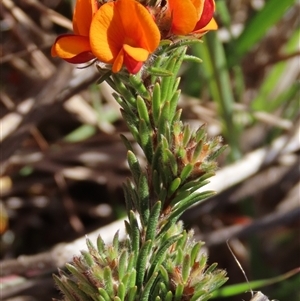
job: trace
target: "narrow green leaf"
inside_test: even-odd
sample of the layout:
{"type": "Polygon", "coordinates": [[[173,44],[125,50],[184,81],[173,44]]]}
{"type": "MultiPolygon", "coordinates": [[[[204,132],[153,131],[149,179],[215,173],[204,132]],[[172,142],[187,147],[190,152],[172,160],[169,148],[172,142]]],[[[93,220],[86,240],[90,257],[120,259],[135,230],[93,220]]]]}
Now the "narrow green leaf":
{"type": "Polygon", "coordinates": [[[138,96],[137,97],[137,107],[140,120],[141,119],[145,120],[146,123],[149,124],[149,112],[144,99],[142,97],[138,96]]]}
{"type": "Polygon", "coordinates": [[[136,284],[139,289],[141,289],[143,285],[144,281],[144,277],[146,272],[146,267],[148,264],[150,250],[152,245],[152,241],[150,240],[149,240],[144,243],[139,251],[139,254],[137,260],[137,267],[136,272],[137,270],[136,284]]]}
{"type": "Polygon", "coordinates": [[[128,295],[128,301],[135,301],[135,299],[137,291],[137,287],[135,286],[136,287],[131,287],[128,292],[127,297],[128,295]]]}
{"type": "Polygon", "coordinates": [[[97,129],[95,125],[85,124],[77,128],[73,131],[64,137],[64,141],[72,143],[83,141],[93,136],[94,136],[97,131],[97,129]]]}
{"type": "MultiPolygon", "coordinates": [[[[184,230],[182,233],[182,237],[176,242],[176,248],[181,249],[185,249],[188,237],[187,231],[184,230]]],[[[177,262],[177,264],[181,264],[182,262],[182,260],[181,260],[177,262]]]]}
{"type": "Polygon", "coordinates": [[[167,195],[167,191],[165,187],[163,186],[162,185],[160,192],[158,196],[158,199],[162,202],[163,206],[161,207],[164,207],[164,205],[167,195]]]}
{"type": "Polygon", "coordinates": [[[95,247],[91,240],[87,237],[86,239],[86,243],[90,254],[93,256],[98,256],[98,251],[95,247]]]}
{"type": "Polygon", "coordinates": [[[163,279],[164,283],[168,283],[170,282],[169,277],[169,275],[167,271],[163,265],[160,265],[159,268],[159,270],[163,279]]]}
{"type": "MultiPolygon", "coordinates": [[[[202,290],[200,291],[198,291],[194,293],[191,299],[191,301],[195,301],[199,300],[200,297],[204,295],[207,295],[207,292],[202,290]]],[[[202,301],[203,299],[201,298],[200,300],[202,301]]],[[[209,297],[211,296],[209,295],[208,295],[209,297]]],[[[207,300],[209,299],[204,299],[207,300]]]]}
{"type": "Polygon", "coordinates": [[[174,73],[174,68],[176,64],[176,59],[172,57],[170,57],[165,68],[168,70],[172,71],[173,75],[168,77],[163,77],[161,81],[161,99],[162,103],[163,103],[170,100],[172,92],[173,92],[172,89],[174,82],[174,75],[176,76],[175,71],[174,73]]]}
{"type": "Polygon", "coordinates": [[[218,264],[216,263],[211,264],[207,269],[206,268],[205,274],[207,274],[211,273],[216,269],[218,264]]]}
{"type": "Polygon", "coordinates": [[[173,299],[173,293],[170,291],[169,290],[165,297],[164,301],[172,301],[173,299]]]}
{"type": "Polygon", "coordinates": [[[148,301],[149,299],[149,295],[151,291],[153,284],[155,281],[158,274],[159,273],[156,273],[152,274],[150,278],[147,282],[143,290],[143,292],[141,296],[140,301],[148,301]]]}
{"type": "Polygon", "coordinates": [[[126,249],[124,250],[123,250],[120,256],[118,264],[118,275],[119,279],[123,279],[123,278],[125,274],[127,269],[128,253],[126,249]]]}
{"type": "Polygon", "coordinates": [[[267,31],[283,17],[285,11],[295,4],[295,0],[287,0],[283,1],[273,0],[269,0],[265,2],[264,7],[253,16],[246,25],[242,33],[235,42],[236,48],[235,52],[238,57],[240,57],[253,48],[260,39],[264,37],[267,31]]]}
{"type": "MultiPolygon", "coordinates": [[[[170,101],[169,116],[169,122],[171,123],[174,118],[175,113],[177,109],[179,99],[181,92],[181,90],[177,90],[177,88],[176,86],[175,88],[176,92],[174,93],[170,101]]],[[[176,83],[178,85],[180,80],[179,77],[176,83]]]]}
{"type": "Polygon", "coordinates": [[[111,299],[107,291],[105,290],[107,289],[99,288],[98,290],[101,297],[106,301],[111,301],[111,299]]]}
{"type": "Polygon", "coordinates": [[[127,296],[127,300],[130,301],[135,301],[136,299],[137,290],[137,286],[133,287],[131,287],[128,292],[127,296]]]}
{"type": "Polygon", "coordinates": [[[82,291],[77,285],[76,283],[69,279],[68,278],[65,284],[66,286],[73,296],[76,296],[76,300],[85,301],[91,301],[90,296],[89,296],[82,291]]]}
{"type": "MultiPolygon", "coordinates": [[[[136,279],[137,273],[135,269],[131,269],[130,272],[128,280],[128,288],[130,288],[135,287],[136,283],[136,279]]],[[[129,267],[128,270],[129,272],[129,267]]]]}
{"type": "Polygon", "coordinates": [[[137,210],[139,209],[138,205],[139,206],[137,194],[133,185],[133,183],[131,183],[129,179],[126,179],[126,183],[123,183],[123,188],[125,199],[127,211],[132,210],[137,210]]]}
{"type": "Polygon", "coordinates": [[[227,66],[227,59],[225,55],[224,47],[215,33],[212,32],[204,38],[205,45],[200,45],[194,49],[199,56],[204,59],[200,69],[203,70],[204,79],[208,86],[212,97],[217,104],[218,111],[222,121],[222,131],[231,148],[230,156],[232,161],[237,160],[241,156],[239,144],[240,126],[235,121],[233,108],[235,100],[231,87],[230,76],[227,66]]]}
{"type": "Polygon", "coordinates": [[[83,275],[85,274],[80,273],[74,266],[68,263],[65,264],[67,265],[65,265],[69,272],[81,282],[81,283],[85,283],[87,285],[92,285],[88,282],[90,281],[83,275]]]}
{"type": "Polygon", "coordinates": [[[159,285],[159,289],[162,296],[167,294],[168,290],[166,283],[167,282],[163,283],[165,282],[160,282],[159,285]]]}
{"type": "Polygon", "coordinates": [[[189,124],[186,124],[183,128],[183,134],[182,143],[183,147],[187,147],[187,146],[190,141],[192,134],[192,132],[189,124]]]}
{"type": "Polygon", "coordinates": [[[115,84],[118,92],[131,106],[136,107],[136,98],[131,92],[128,88],[128,87],[124,85],[124,83],[120,80],[118,76],[114,75],[113,77],[114,81],[115,84]]]}
{"type": "Polygon", "coordinates": [[[124,119],[125,120],[128,127],[135,140],[136,141],[140,141],[139,132],[139,130],[137,128],[138,120],[137,122],[136,118],[128,114],[127,111],[120,109],[121,113],[124,119]]]}
{"type": "MultiPolygon", "coordinates": [[[[193,152],[192,158],[192,162],[197,163],[195,162],[199,161],[198,159],[201,153],[202,153],[203,147],[203,143],[201,140],[196,146],[193,152]]],[[[206,152],[206,149],[205,150],[206,152]]]]}
{"type": "MultiPolygon", "coordinates": [[[[125,288],[126,293],[127,292],[129,287],[129,279],[130,273],[126,272],[128,273],[125,273],[123,277],[121,278],[121,282],[122,282],[125,288]]],[[[131,286],[134,286],[135,282],[134,284],[131,286]]]]}
{"type": "Polygon", "coordinates": [[[120,134],[120,136],[127,150],[132,152],[134,153],[132,145],[130,141],[122,134],[120,134]]]}
{"type": "MultiPolygon", "coordinates": [[[[179,48],[175,51],[174,52],[173,56],[174,56],[176,60],[175,63],[173,70],[174,76],[174,80],[177,81],[176,77],[178,72],[182,65],[182,63],[184,59],[186,53],[187,47],[185,46],[179,48]]],[[[169,94],[169,97],[172,97],[173,93],[174,91],[175,93],[174,87],[173,85],[173,92],[170,88],[169,94]]]]}
{"type": "Polygon", "coordinates": [[[181,183],[181,179],[178,177],[174,179],[171,184],[168,190],[168,197],[172,196],[176,191],[180,185],[181,183]]]}
{"type": "Polygon", "coordinates": [[[140,94],[142,98],[149,100],[150,100],[150,95],[148,91],[144,85],[142,79],[139,77],[135,75],[130,75],[129,78],[129,80],[134,89],[140,94]]]}
{"type": "Polygon", "coordinates": [[[95,264],[93,259],[90,253],[84,250],[82,251],[81,252],[81,253],[84,259],[86,264],[90,267],[94,265],[95,264]]]}
{"type": "Polygon", "coordinates": [[[109,266],[106,266],[103,271],[103,275],[105,286],[105,290],[110,297],[111,298],[115,297],[114,296],[114,288],[112,272],[109,266]]]}
{"type": "Polygon", "coordinates": [[[53,278],[55,283],[60,290],[66,297],[69,301],[77,301],[75,297],[73,297],[71,293],[67,287],[64,283],[63,279],[59,278],[57,275],[53,274],[53,278]]]}
{"type": "Polygon", "coordinates": [[[120,300],[121,301],[123,301],[125,297],[126,293],[126,288],[122,282],[118,284],[118,289],[117,293],[120,300]]]}
{"type": "MultiPolygon", "coordinates": [[[[128,215],[129,213],[130,210],[135,210],[136,207],[131,198],[131,195],[127,184],[123,183],[122,186],[125,200],[126,210],[128,215]]],[[[126,232],[128,233],[129,236],[131,232],[131,230],[130,228],[130,231],[130,232],[126,232]]],[[[128,230],[129,230],[129,229],[125,228],[128,230]]]]}
{"type": "Polygon", "coordinates": [[[150,240],[154,241],[155,236],[157,229],[159,218],[161,211],[161,201],[157,201],[154,205],[151,210],[151,212],[147,226],[146,235],[146,241],[150,240]]]}
{"type": "Polygon", "coordinates": [[[148,162],[152,162],[153,150],[152,139],[152,132],[148,125],[143,118],[139,122],[139,139],[137,140],[140,144],[143,150],[148,161],[148,162]]]}
{"type": "Polygon", "coordinates": [[[175,209],[171,214],[169,218],[172,219],[178,219],[184,211],[185,211],[189,208],[197,203],[206,199],[209,197],[213,196],[215,193],[214,191],[204,191],[206,192],[197,193],[193,193],[182,202],[176,203],[178,204],[178,208],[175,209]]]}
{"type": "Polygon", "coordinates": [[[112,246],[113,246],[114,251],[115,255],[114,253],[115,257],[113,259],[117,258],[119,249],[119,229],[115,234],[113,238],[112,246]]]}
{"type": "Polygon", "coordinates": [[[284,274],[268,279],[255,280],[253,281],[236,284],[230,285],[228,285],[222,288],[217,291],[213,292],[213,298],[220,297],[228,297],[236,295],[244,292],[250,289],[248,288],[250,287],[254,290],[265,286],[280,282],[300,272],[300,268],[296,268],[284,274]]]}
{"type": "Polygon", "coordinates": [[[204,124],[198,128],[195,134],[195,139],[197,144],[198,143],[203,140],[206,140],[207,132],[207,126],[204,124]]]}
{"type": "Polygon", "coordinates": [[[183,249],[179,247],[178,248],[176,244],[177,253],[176,254],[175,264],[178,266],[182,266],[183,264],[184,257],[183,250],[183,249]]]}
{"type": "Polygon", "coordinates": [[[165,101],[163,104],[161,111],[160,118],[159,116],[158,128],[157,135],[159,139],[161,135],[164,135],[164,137],[166,132],[166,128],[170,115],[169,117],[170,107],[170,103],[169,101],[165,101]]]}
{"type": "Polygon", "coordinates": [[[139,181],[138,189],[138,193],[140,205],[140,211],[139,213],[141,217],[141,221],[145,228],[148,223],[149,218],[150,214],[150,210],[149,191],[148,180],[146,176],[143,174],[141,174],[139,181]]]}
{"type": "Polygon", "coordinates": [[[173,176],[177,176],[178,170],[178,168],[177,161],[173,153],[170,149],[165,149],[164,152],[165,155],[167,160],[165,161],[166,163],[170,168],[172,172],[173,176]]]}
{"type": "Polygon", "coordinates": [[[151,266],[149,269],[149,275],[150,275],[156,271],[158,268],[159,270],[160,265],[165,258],[165,254],[166,254],[168,248],[178,240],[182,235],[183,234],[179,234],[171,237],[166,241],[163,243],[161,243],[159,248],[157,252],[152,254],[152,256],[150,260],[151,264],[151,266]]]}
{"type": "Polygon", "coordinates": [[[178,49],[178,47],[189,46],[201,44],[203,43],[203,41],[199,39],[192,39],[186,38],[188,39],[182,39],[177,42],[174,43],[168,47],[168,51],[171,52],[174,50],[178,49]]]}
{"type": "Polygon", "coordinates": [[[186,284],[189,278],[191,265],[191,258],[189,254],[186,254],[184,257],[182,268],[182,279],[184,283],[185,284],[186,284]]]}
{"type": "Polygon", "coordinates": [[[177,193],[175,197],[171,200],[170,205],[172,207],[173,207],[178,203],[183,202],[186,198],[190,196],[190,191],[186,190],[184,190],[180,188],[180,189],[177,193]]]}
{"type": "MultiPolygon", "coordinates": [[[[111,76],[112,72],[113,71],[108,70],[110,71],[108,71],[101,75],[99,79],[98,79],[96,83],[97,83],[97,85],[101,84],[102,82],[107,81],[107,79],[111,76]]],[[[96,66],[98,67],[97,64],[96,66]]],[[[102,70],[101,73],[103,72],[102,70]]]]}
{"type": "Polygon", "coordinates": [[[134,253],[134,254],[138,254],[139,253],[140,243],[140,232],[138,224],[136,218],[135,213],[132,211],[130,211],[129,218],[131,229],[131,234],[132,234],[131,238],[131,242],[132,250],[134,253]]]}
{"type": "Polygon", "coordinates": [[[181,172],[180,176],[182,183],[184,183],[186,179],[190,176],[194,168],[195,167],[191,164],[187,164],[183,169],[181,172]]]}
{"type": "Polygon", "coordinates": [[[178,109],[175,113],[174,117],[172,121],[172,125],[177,122],[179,122],[181,117],[182,111],[182,109],[178,109]]]}
{"type": "Polygon", "coordinates": [[[156,126],[158,125],[159,115],[160,117],[161,101],[161,91],[159,83],[155,83],[154,88],[153,86],[152,99],[152,112],[154,124],[156,126]]]}
{"type": "Polygon", "coordinates": [[[132,151],[128,151],[127,154],[127,159],[134,181],[136,184],[137,186],[140,177],[141,175],[141,168],[138,160],[136,156],[132,151]]]}
{"type": "MultiPolygon", "coordinates": [[[[299,58],[295,57],[295,58],[288,60],[284,60],[277,63],[270,68],[267,75],[264,80],[260,86],[257,96],[251,102],[251,108],[256,111],[261,111],[272,112],[278,109],[282,105],[286,106],[286,104],[288,97],[285,96],[286,92],[288,94],[293,91],[298,91],[295,94],[299,93],[299,82],[296,78],[298,75],[297,70],[295,73],[295,81],[293,84],[291,76],[289,79],[290,84],[290,88],[283,89],[284,85],[282,84],[286,79],[288,73],[290,77],[291,64],[295,63],[296,65],[299,61],[299,58]]],[[[287,55],[299,51],[299,43],[300,29],[298,28],[289,39],[281,51],[282,55],[287,55]]]]}
{"type": "Polygon", "coordinates": [[[162,185],[161,180],[159,174],[156,169],[153,170],[152,179],[152,183],[154,190],[155,194],[158,195],[159,195],[162,185]]]}
{"type": "Polygon", "coordinates": [[[195,263],[197,259],[200,254],[200,250],[204,243],[200,242],[196,242],[191,251],[191,263],[193,264],[195,263]]]}
{"type": "Polygon", "coordinates": [[[165,69],[163,68],[151,66],[146,70],[153,76],[165,77],[169,77],[173,75],[173,72],[165,69]]]}
{"type": "Polygon", "coordinates": [[[187,53],[184,57],[184,61],[188,62],[197,63],[199,64],[203,62],[203,60],[201,60],[201,59],[197,57],[192,55],[187,55],[187,53]]]}
{"type": "Polygon", "coordinates": [[[182,283],[178,283],[176,287],[175,294],[175,296],[174,301],[181,301],[183,297],[184,285],[182,283]]]}

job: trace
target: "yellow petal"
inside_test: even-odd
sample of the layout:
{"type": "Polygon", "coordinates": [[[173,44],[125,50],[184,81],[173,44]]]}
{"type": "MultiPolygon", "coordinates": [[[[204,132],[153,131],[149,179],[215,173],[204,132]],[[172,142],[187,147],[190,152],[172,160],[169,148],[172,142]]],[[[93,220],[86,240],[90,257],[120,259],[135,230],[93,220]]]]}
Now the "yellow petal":
{"type": "Polygon", "coordinates": [[[146,61],[149,55],[149,52],[146,50],[142,48],[136,48],[126,44],[123,47],[124,51],[132,58],[137,61],[142,62],[146,61]]]}
{"type": "Polygon", "coordinates": [[[51,51],[52,56],[58,56],[61,58],[66,59],[70,59],[82,53],[86,52],[90,52],[91,50],[88,38],[86,37],[74,35],[63,35],[59,37],[58,38],[53,45],[51,51]]]}

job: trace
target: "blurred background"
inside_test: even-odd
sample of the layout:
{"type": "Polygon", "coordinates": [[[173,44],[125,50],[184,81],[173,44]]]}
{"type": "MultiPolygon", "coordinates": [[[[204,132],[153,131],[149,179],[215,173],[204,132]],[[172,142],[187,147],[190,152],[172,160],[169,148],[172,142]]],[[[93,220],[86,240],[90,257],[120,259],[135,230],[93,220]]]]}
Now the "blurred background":
{"type": "MultiPolygon", "coordinates": [[[[50,56],[50,48],[57,35],[72,31],[72,1],[60,0],[2,0],[1,5],[1,58],[0,91],[1,137],[0,218],[1,300],[20,301],[50,300],[59,295],[54,286],[51,274],[57,271],[57,266],[63,267],[64,257],[71,258],[76,247],[72,242],[86,234],[115,222],[125,216],[122,182],[130,175],[126,163],[126,151],[120,139],[120,133],[130,137],[109,86],[95,84],[99,77],[94,66],[81,69],[50,56]]],[[[220,268],[226,268],[229,278],[227,285],[246,282],[226,243],[227,239],[250,280],[269,279],[286,273],[300,266],[300,198],[299,169],[300,138],[299,133],[300,2],[293,0],[216,0],[217,7],[216,18],[219,25],[219,31],[207,33],[202,43],[189,49],[189,53],[203,59],[203,64],[186,62],[180,71],[182,95],[179,106],[183,108],[184,121],[196,128],[206,123],[210,136],[221,135],[228,148],[219,161],[220,169],[214,183],[218,194],[184,214],[183,219],[187,228],[194,228],[197,238],[205,240],[210,263],[218,262],[220,268]]],[[[259,289],[271,299],[286,301],[300,301],[300,276],[298,274],[259,289]]],[[[251,300],[251,293],[246,293],[216,300],[251,300]]],[[[117,228],[106,230],[108,236],[113,235],[117,228]]]]}

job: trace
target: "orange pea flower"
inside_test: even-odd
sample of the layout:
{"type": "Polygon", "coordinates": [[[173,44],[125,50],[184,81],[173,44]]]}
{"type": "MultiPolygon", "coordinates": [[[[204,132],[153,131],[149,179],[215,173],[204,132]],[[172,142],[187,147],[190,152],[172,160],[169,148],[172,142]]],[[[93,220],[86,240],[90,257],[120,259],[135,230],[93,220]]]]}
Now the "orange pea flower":
{"type": "Polygon", "coordinates": [[[91,24],[90,33],[90,43],[92,51],[97,58],[102,62],[112,64],[112,71],[115,73],[120,71],[124,64],[128,71],[133,74],[137,73],[141,68],[143,64],[159,45],[160,39],[160,32],[149,11],[141,4],[134,0],[117,0],[114,2],[108,2],[101,6],[94,16],[91,24]]]}
{"type": "Polygon", "coordinates": [[[168,6],[169,16],[171,19],[171,32],[176,35],[199,34],[203,34],[210,30],[217,30],[217,25],[213,17],[215,9],[215,5],[214,0],[168,0],[168,6]]]}
{"type": "Polygon", "coordinates": [[[98,8],[97,0],[77,0],[76,5],[74,10],[73,21],[73,28],[74,34],[65,34],[58,37],[52,47],[51,52],[52,56],[57,56],[65,60],[70,63],[78,64],[87,62],[96,57],[91,52],[89,36],[90,25],[91,25],[93,15],[95,14],[98,8]]]}

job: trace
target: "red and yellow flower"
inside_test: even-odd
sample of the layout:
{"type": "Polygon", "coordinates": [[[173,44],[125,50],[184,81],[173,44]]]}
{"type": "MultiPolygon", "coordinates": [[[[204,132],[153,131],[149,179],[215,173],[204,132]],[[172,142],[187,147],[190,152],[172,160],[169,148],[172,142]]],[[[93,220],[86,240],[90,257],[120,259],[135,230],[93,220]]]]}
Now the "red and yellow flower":
{"type": "Polygon", "coordinates": [[[88,62],[95,57],[91,51],[89,34],[91,22],[94,15],[98,9],[97,0],[77,0],[76,5],[74,10],[73,21],[73,28],[74,34],[67,34],[59,36],[56,40],[51,49],[52,56],[57,56],[67,61],[68,62],[76,64],[88,62]]]}
{"type": "Polygon", "coordinates": [[[216,30],[218,27],[213,17],[215,9],[215,4],[214,0],[168,0],[167,4],[168,6],[168,17],[170,20],[171,25],[170,32],[176,35],[183,35],[194,34],[201,35],[205,34],[208,30],[216,30]]]}
{"type": "Polygon", "coordinates": [[[129,72],[133,74],[137,73],[141,68],[143,64],[159,45],[160,39],[160,32],[151,14],[145,7],[135,0],[119,0],[103,4],[98,10],[97,0],[77,0],[74,12],[73,21],[73,26],[74,34],[67,34],[59,36],[56,40],[51,50],[52,56],[57,56],[71,63],[83,63],[95,58],[105,63],[112,64],[112,71],[116,73],[120,71],[122,66],[126,66],[129,72]]]}
{"type": "Polygon", "coordinates": [[[98,8],[98,0],[77,0],[74,12],[73,21],[73,28],[74,34],[67,34],[59,36],[56,40],[51,50],[52,56],[57,56],[71,63],[85,63],[96,57],[99,61],[112,65],[112,71],[115,73],[119,72],[124,65],[131,74],[137,73],[148,58],[156,49],[159,45],[161,38],[161,31],[164,38],[174,35],[187,35],[191,34],[200,37],[208,31],[217,29],[217,25],[213,17],[215,6],[214,0],[167,0],[167,10],[156,11],[159,8],[147,8],[135,0],[119,0],[106,2],[98,8]],[[155,15],[157,19],[155,22],[155,15]]]}
{"type": "Polygon", "coordinates": [[[157,48],[160,42],[160,32],[152,16],[146,8],[135,0],[118,0],[114,2],[109,2],[101,6],[93,18],[90,30],[90,42],[92,51],[97,58],[102,62],[112,64],[112,71],[116,73],[125,65],[129,72],[134,74],[138,72],[151,53],[157,48]]]}

